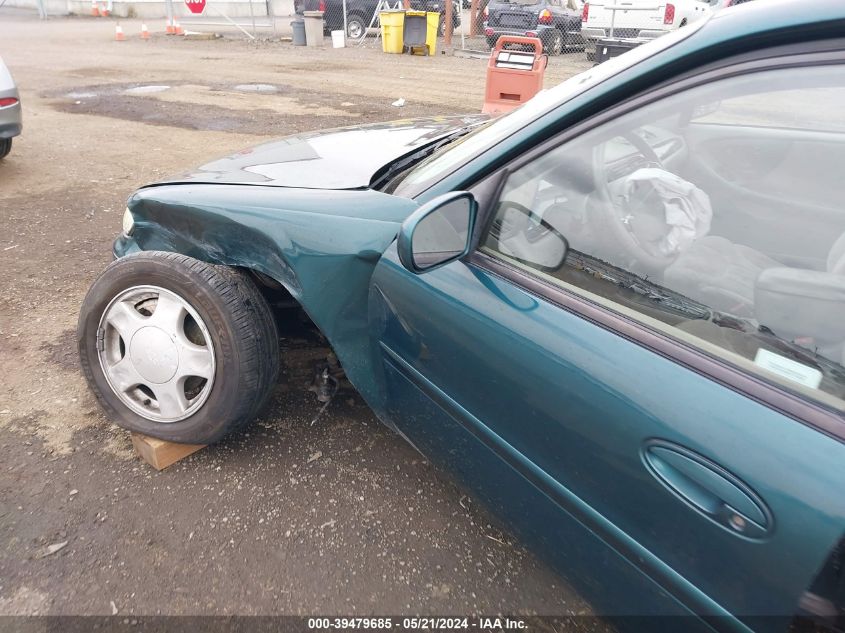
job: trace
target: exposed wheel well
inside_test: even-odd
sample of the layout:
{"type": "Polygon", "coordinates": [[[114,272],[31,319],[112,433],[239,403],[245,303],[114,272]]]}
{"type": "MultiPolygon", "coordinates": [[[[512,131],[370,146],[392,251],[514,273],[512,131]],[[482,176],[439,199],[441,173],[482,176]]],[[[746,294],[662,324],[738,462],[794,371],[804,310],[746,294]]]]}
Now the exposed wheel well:
{"type": "Polygon", "coordinates": [[[324,343],[328,344],[325,336],[313,322],[302,307],[299,301],[279,282],[265,274],[252,269],[242,269],[250,274],[270,307],[277,324],[278,329],[283,338],[286,332],[290,332],[292,328],[298,330],[304,328],[310,331],[324,343]]]}

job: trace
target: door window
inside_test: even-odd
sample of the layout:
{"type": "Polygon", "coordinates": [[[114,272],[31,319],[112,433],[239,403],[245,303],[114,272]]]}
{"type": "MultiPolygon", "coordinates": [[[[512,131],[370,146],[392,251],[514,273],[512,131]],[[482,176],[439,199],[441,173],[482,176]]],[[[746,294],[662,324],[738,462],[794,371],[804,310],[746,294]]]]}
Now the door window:
{"type": "Polygon", "coordinates": [[[618,117],[514,169],[508,175],[482,243],[482,251],[678,339],[833,408],[845,410],[845,204],[845,184],[839,171],[845,162],[845,131],[840,120],[845,104],[841,65],[766,71],[722,80],[682,92],[618,117]],[[561,250],[568,245],[565,260],[559,266],[561,250]]]}

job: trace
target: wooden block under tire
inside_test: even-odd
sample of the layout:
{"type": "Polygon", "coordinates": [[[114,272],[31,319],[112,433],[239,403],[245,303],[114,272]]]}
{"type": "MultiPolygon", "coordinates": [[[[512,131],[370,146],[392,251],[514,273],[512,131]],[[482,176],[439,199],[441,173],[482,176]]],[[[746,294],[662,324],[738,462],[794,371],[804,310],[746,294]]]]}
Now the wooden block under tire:
{"type": "Polygon", "coordinates": [[[130,432],[132,443],[138,456],[158,470],[162,470],[176,462],[198,451],[207,445],[201,444],[183,444],[162,440],[138,433],[130,432]]]}

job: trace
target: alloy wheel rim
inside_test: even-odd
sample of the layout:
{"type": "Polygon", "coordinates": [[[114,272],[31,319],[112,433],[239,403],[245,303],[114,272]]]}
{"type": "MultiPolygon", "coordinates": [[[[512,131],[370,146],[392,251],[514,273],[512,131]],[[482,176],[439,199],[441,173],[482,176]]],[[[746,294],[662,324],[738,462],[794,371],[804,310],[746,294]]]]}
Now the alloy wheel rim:
{"type": "Polygon", "coordinates": [[[363,27],[357,22],[351,22],[348,26],[349,34],[350,39],[360,39],[363,34],[363,27]]]}
{"type": "Polygon", "coordinates": [[[100,365],[111,390],[129,409],[148,420],[163,423],[172,423],[188,418],[202,407],[212,390],[216,369],[216,359],[209,331],[201,317],[189,303],[174,292],[155,286],[136,286],[123,291],[112,300],[102,314],[97,332],[97,347],[100,365]]]}

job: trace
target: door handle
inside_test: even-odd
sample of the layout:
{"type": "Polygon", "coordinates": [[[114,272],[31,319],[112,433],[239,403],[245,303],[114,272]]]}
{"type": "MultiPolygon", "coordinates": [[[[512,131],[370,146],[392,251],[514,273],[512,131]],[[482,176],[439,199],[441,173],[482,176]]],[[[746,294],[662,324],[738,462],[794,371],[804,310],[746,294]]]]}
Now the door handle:
{"type": "Polygon", "coordinates": [[[748,538],[759,539],[770,533],[774,523],[771,513],[760,497],[749,487],[722,467],[684,447],[661,441],[652,441],[645,447],[644,460],[652,475],[676,496],[693,509],[709,519],[734,533],[748,538]]]}

